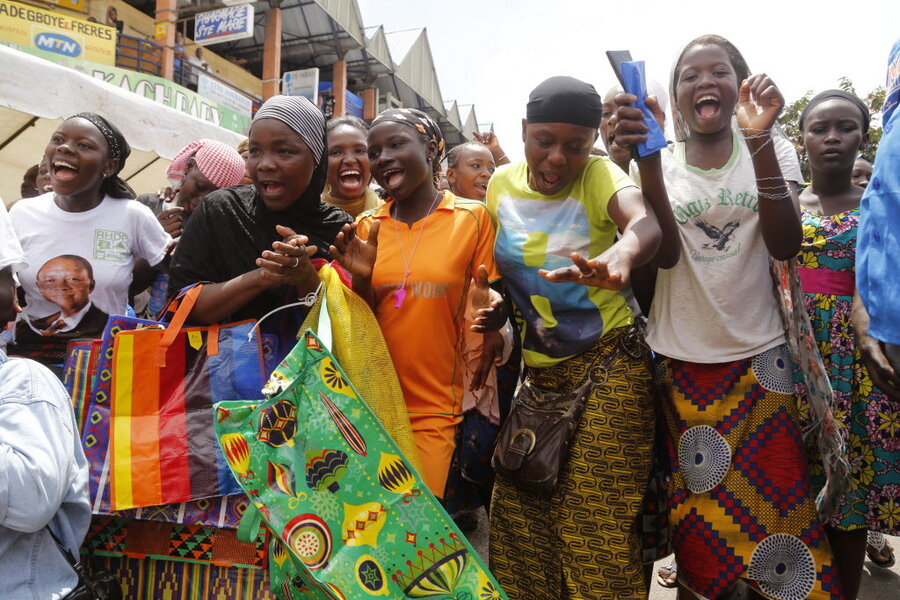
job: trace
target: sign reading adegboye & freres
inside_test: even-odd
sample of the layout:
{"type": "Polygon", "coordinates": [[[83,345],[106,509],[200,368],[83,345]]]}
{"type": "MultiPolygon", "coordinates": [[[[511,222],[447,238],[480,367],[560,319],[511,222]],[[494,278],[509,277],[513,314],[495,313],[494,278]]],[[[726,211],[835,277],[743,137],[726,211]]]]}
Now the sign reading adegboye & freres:
{"type": "Polygon", "coordinates": [[[6,0],[0,0],[0,41],[53,53],[60,56],[109,65],[115,65],[116,47],[116,32],[115,28],[64,14],[6,0]]]}

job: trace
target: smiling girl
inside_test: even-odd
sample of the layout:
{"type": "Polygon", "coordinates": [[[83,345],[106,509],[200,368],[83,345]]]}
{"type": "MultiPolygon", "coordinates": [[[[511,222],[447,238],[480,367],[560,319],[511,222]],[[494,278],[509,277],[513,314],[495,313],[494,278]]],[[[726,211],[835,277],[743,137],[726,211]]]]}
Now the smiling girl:
{"type": "Polygon", "coordinates": [[[327,184],[323,192],[322,199],[328,204],[342,208],[355,219],[360,213],[380,205],[381,201],[377,194],[369,188],[371,176],[366,139],[368,127],[361,119],[351,116],[344,116],[329,120],[327,127],[327,184]]]}
{"type": "MultiPolygon", "coordinates": [[[[385,204],[362,215],[357,225],[345,226],[331,250],[353,277],[353,288],[369,301],[378,320],[399,378],[429,487],[436,497],[443,498],[455,443],[455,431],[462,417],[464,367],[461,346],[463,312],[470,282],[475,278],[500,285],[492,253],[494,234],[493,223],[483,203],[459,198],[449,191],[439,192],[435,182],[444,142],[438,127],[426,114],[414,109],[389,109],[375,118],[367,139],[373,176],[390,196],[385,204]]],[[[485,336],[485,351],[492,358],[500,339],[497,330],[505,319],[497,308],[485,336]]]]}
{"type": "MultiPolygon", "coordinates": [[[[739,577],[749,581],[753,595],[780,599],[840,597],[840,588],[823,528],[817,520],[786,339],[770,273],[770,256],[783,261],[797,255],[802,237],[795,187],[801,176],[794,147],[771,131],[784,104],[782,94],[766,74],[751,75],[744,58],[730,42],[710,34],[691,41],[678,58],[673,75],[672,96],[678,141],[672,151],[663,151],[662,169],[640,169],[643,186],[665,183],[671,206],[661,209],[676,219],[680,258],[673,268],[659,270],[649,320],[648,342],[663,361],[672,476],[670,486],[671,528],[681,591],[712,599],[727,597],[739,577]]],[[[628,146],[644,139],[641,111],[626,104],[636,99],[624,94],[618,97],[616,143],[628,146]]]]}
{"type": "Polygon", "coordinates": [[[53,134],[45,150],[44,159],[49,167],[53,191],[18,202],[10,212],[10,217],[26,255],[28,268],[19,271],[19,280],[25,293],[26,304],[16,332],[16,346],[10,352],[27,356],[49,365],[58,365],[64,360],[68,339],[100,337],[109,315],[125,314],[128,303],[128,293],[136,263],[142,259],[154,267],[162,263],[171,240],[148,208],[131,200],[135,195],[119,176],[131,150],[121,132],[104,118],[94,113],[81,113],[64,121],[53,134]]]}
{"type": "Polygon", "coordinates": [[[447,155],[447,178],[450,189],[456,196],[475,200],[484,201],[486,197],[488,182],[496,169],[495,163],[491,152],[487,146],[479,142],[467,142],[453,148],[447,155]]]}

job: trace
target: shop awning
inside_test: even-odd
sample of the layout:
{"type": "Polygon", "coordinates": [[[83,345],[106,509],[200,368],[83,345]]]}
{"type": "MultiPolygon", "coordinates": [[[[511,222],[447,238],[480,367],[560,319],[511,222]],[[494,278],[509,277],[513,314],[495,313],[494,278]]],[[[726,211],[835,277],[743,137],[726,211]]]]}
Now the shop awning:
{"type": "Polygon", "coordinates": [[[20,198],[20,185],[25,171],[40,160],[47,142],[61,120],[79,112],[89,111],[101,114],[119,127],[133,149],[122,175],[137,193],[154,191],[165,184],[165,168],[178,151],[193,140],[210,137],[236,147],[242,136],[74,70],[5,46],[0,46],[0,64],[4,64],[4,82],[0,90],[0,196],[8,204],[20,198]]]}

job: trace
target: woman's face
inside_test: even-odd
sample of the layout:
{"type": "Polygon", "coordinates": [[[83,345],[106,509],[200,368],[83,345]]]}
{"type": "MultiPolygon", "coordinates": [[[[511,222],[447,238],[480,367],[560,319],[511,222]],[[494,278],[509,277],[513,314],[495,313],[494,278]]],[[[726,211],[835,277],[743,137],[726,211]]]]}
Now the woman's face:
{"type": "Polygon", "coordinates": [[[328,133],[328,151],[327,181],[331,187],[332,193],[337,199],[350,200],[358,198],[364,195],[371,176],[367,148],[366,135],[359,129],[350,125],[345,124],[337,127],[328,133]]]}
{"type": "Polygon", "coordinates": [[[457,158],[456,166],[447,170],[447,179],[451,190],[455,195],[470,199],[485,201],[487,185],[496,167],[491,152],[484,146],[468,146],[462,150],[457,158]]]}
{"type": "Polygon", "coordinates": [[[837,171],[849,172],[852,168],[858,153],[865,145],[865,133],[862,129],[863,125],[860,110],[853,104],[845,100],[835,98],[824,101],[817,105],[806,115],[800,144],[806,149],[812,170],[822,173],[829,173],[837,171]]]}
{"type": "Polygon", "coordinates": [[[61,196],[70,196],[88,192],[98,193],[105,177],[115,172],[118,161],[108,157],[109,148],[105,138],[93,124],[82,118],[72,118],[63,122],[53,134],[46,148],[44,157],[50,170],[50,183],[54,191],[61,196]]]}
{"type": "Polygon", "coordinates": [[[250,130],[249,155],[247,161],[247,171],[261,198],[270,210],[278,212],[286,210],[299,200],[310,184],[316,165],[311,150],[295,131],[277,119],[263,118],[253,123],[250,130]]]}
{"type": "Polygon", "coordinates": [[[43,157],[40,162],[35,186],[37,191],[42,194],[53,190],[50,171],[46,157],[43,157]]]}
{"type": "Polygon", "coordinates": [[[690,48],[682,58],[676,86],[676,107],[690,130],[702,134],[717,133],[731,125],[731,120],[737,100],[739,83],[727,52],[722,47],[715,45],[697,45],[690,48]]]}
{"type": "Polygon", "coordinates": [[[404,124],[389,121],[374,125],[367,136],[368,153],[372,174],[380,186],[391,196],[397,200],[406,199],[424,184],[432,180],[431,158],[436,150],[433,142],[426,142],[418,131],[404,124]]]}
{"type": "Polygon", "coordinates": [[[523,119],[523,128],[524,150],[529,172],[529,186],[535,191],[543,195],[552,196],[562,191],[566,186],[577,178],[588,162],[591,149],[598,135],[598,129],[565,123],[528,123],[523,119]]]}
{"type": "Polygon", "coordinates": [[[627,163],[631,158],[631,153],[628,148],[624,148],[614,143],[615,140],[614,131],[616,120],[615,114],[617,110],[617,106],[615,103],[615,96],[622,92],[621,88],[615,87],[608,91],[603,101],[601,119],[599,131],[606,150],[610,159],[617,164],[627,163]]]}
{"type": "Polygon", "coordinates": [[[183,180],[182,185],[178,192],[177,201],[177,206],[183,207],[186,215],[190,215],[204,198],[210,193],[219,188],[214,184],[201,172],[192,159],[191,163],[183,180]]]}
{"type": "Polygon", "coordinates": [[[864,159],[858,158],[854,164],[851,176],[851,180],[853,184],[866,189],[873,172],[873,165],[864,159]]]}

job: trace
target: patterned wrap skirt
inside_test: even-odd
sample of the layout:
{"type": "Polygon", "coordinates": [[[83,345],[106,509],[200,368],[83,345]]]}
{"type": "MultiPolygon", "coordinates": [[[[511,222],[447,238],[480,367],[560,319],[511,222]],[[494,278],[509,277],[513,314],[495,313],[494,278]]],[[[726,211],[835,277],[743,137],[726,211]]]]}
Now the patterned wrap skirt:
{"type": "MultiPolygon", "coordinates": [[[[622,352],[609,368],[606,382],[593,388],[571,443],[569,455],[560,472],[558,485],[553,493],[535,494],[520,489],[498,474],[491,506],[490,565],[510,600],[643,600],[647,597],[642,577],[641,547],[637,526],[650,474],[654,442],[655,406],[649,360],[645,354],[622,352]]],[[[615,351],[630,328],[624,327],[608,331],[592,349],[549,368],[529,369],[528,379],[542,389],[567,393],[584,383],[590,367],[615,351]]]]}
{"type": "Polygon", "coordinates": [[[726,363],[701,364],[669,359],[666,363],[664,410],[669,430],[671,535],[678,565],[679,583],[707,599],[721,598],[740,577],[766,597],[782,600],[841,598],[840,586],[822,524],[817,519],[804,443],[798,423],[798,398],[794,393],[792,369],[786,346],[781,345],[749,358],[726,363]]]}

